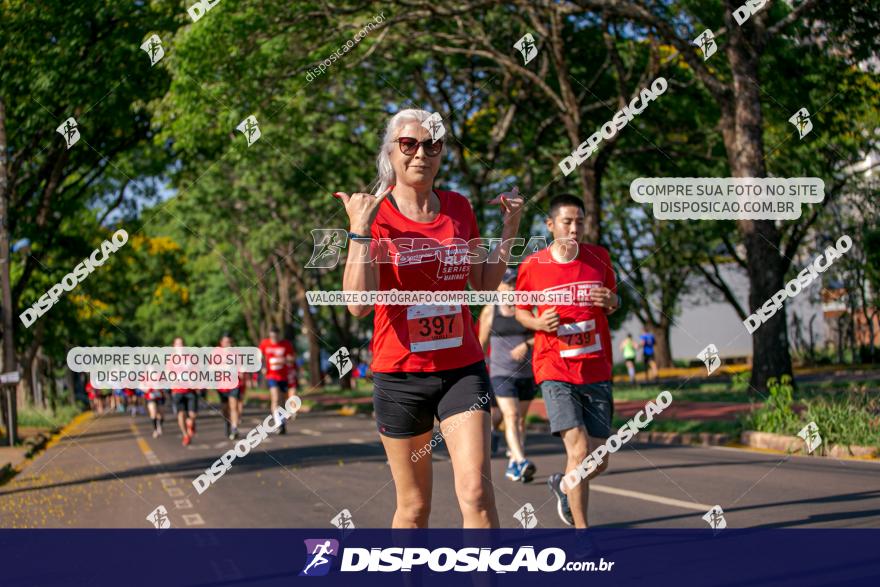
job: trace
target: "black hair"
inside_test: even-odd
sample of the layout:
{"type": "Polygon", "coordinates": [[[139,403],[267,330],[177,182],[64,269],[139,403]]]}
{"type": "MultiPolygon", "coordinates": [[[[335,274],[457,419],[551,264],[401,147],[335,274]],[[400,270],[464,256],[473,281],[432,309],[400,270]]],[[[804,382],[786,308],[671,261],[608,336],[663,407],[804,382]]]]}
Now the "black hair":
{"type": "Polygon", "coordinates": [[[566,206],[574,206],[579,208],[585,215],[585,207],[582,199],[570,194],[562,194],[556,196],[550,201],[548,215],[550,218],[554,218],[558,212],[559,208],[566,206]]]}

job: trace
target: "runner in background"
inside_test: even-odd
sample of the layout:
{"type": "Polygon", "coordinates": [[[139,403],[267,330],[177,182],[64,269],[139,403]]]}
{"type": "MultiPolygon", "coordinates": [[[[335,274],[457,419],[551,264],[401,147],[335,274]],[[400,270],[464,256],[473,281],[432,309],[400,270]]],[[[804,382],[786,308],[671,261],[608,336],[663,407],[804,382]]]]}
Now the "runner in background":
{"type": "Polygon", "coordinates": [[[137,396],[135,390],[130,388],[123,389],[125,403],[127,408],[129,412],[131,417],[136,417],[138,405],[137,400],[137,396]]]}
{"type": "Polygon", "coordinates": [[[103,412],[103,403],[102,399],[92,384],[88,374],[86,374],[85,390],[88,396],[92,410],[100,416],[103,412]]]}
{"type": "MultiPolygon", "coordinates": [[[[263,372],[269,388],[271,401],[271,413],[276,414],[276,409],[285,401],[295,393],[295,388],[288,393],[289,387],[288,378],[290,370],[295,362],[295,353],[292,345],[289,341],[281,339],[278,328],[270,327],[269,337],[261,341],[259,348],[263,356],[263,372]]],[[[276,424],[279,434],[286,434],[286,427],[284,422],[279,420],[276,415],[276,424]]]]}
{"type": "MultiPolygon", "coordinates": [[[[553,434],[562,437],[567,457],[565,472],[576,469],[590,453],[605,442],[611,433],[613,406],[611,379],[612,349],[607,316],[619,307],[615,277],[608,251],[600,246],[580,242],[584,233],[584,206],[581,199],[568,194],[552,198],[546,224],[554,239],[550,246],[527,257],[520,267],[516,291],[572,292],[574,305],[538,306],[536,316],[531,305],[517,305],[516,316],[522,325],[536,332],[533,359],[535,378],[541,389],[553,434]]],[[[588,525],[589,480],[606,470],[609,460],[607,454],[601,465],[587,478],[573,487],[563,488],[561,482],[563,475],[558,473],[549,476],[548,484],[557,501],[559,517],[567,524],[586,529],[588,525]]]]}
{"type": "MultiPolygon", "coordinates": [[[[499,431],[500,425],[503,419],[502,412],[498,406],[495,394],[492,393],[490,403],[491,428],[490,435],[490,456],[495,457],[499,451],[502,434],[499,431]]],[[[484,334],[481,324],[482,319],[486,312],[491,309],[490,306],[485,306],[481,312],[474,325],[480,344],[485,356],[485,361],[491,378],[491,368],[490,364],[491,350],[490,338],[488,330],[484,334]]],[[[510,457],[509,449],[506,456],[510,457]]]]}
{"type": "Polygon", "coordinates": [[[121,388],[113,389],[113,393],[111,397],[111,403],[115,412],[120,413],[124,413],[126,408],[125,394],[125,390],[121,388]]]}
{"type": "Polygon", "coordinates": [[[649,376],[657,382],[658,374],[654,350],[655,342],[655,338],[653,334],[647,331],[647,329],[643,329],[643,332],[640,337],[639,346],[642,350],[645,367],[646,384],[649,380],[649,376]]]}
{"type": "MultiPolygon", "coordinates": [[[[195,389],[177,388],[172,388],[171,392],[177,414],[177,421],[183,437],[182,442],[182,446],[188,446],[191,442],[196,433],[196,420],[198,409],[198,397],[195,389]]],[[[170,370],[179,372],[187,370],[186,365],[172,365],[167,368],[170,370]]],[[[183,337],[178,337],[174,339],[173,346],[178,348],[184,346],[183,337]]]]}
{"type": "Polygon", "coordinates": [[[104,388],[95,390],[98,396],[101,408],[101,412],[112,412],[115,408],[113,390],[108,388],[104,388]]]}
{"type": "MultiPolygon", "coordinates": [[[[246,374],[240,371],[237,373],[237,380],[229,382],[228,384],[219,384],[217,389],[222,405],[222,411],[225,427],[225,435],[231,440],[237,439],[241,413],[240,405],[246,385],[246,374]]],[[[233,346],[231,335],[225,334],[221,337],[220,344],[221,349],[233,346]]]]}
{"type": "Polygon", "coordinates": [[[160,389],[147,389],[144,393],[147,405],[147,410],[153,426],[153,431],[152,435],[154,439],[162,435],[162,426],[164,419],[163,408],[165,401],[164,392],[160,389]]]}
{"type": "MultiPolygon", "coordinates": [[[[537,391],[532,372],[531,351],[534,341],[533,333],[521,325],[515,318],[515,307],[510,304],[484,307],[480,319],[480,336],[481,342],[487,339],[493,350],[488,362],[494,395],[504,419],[505,437],[509,452],[509,460],[505,476],[513,481],[530,482],[536,471],[536,466],[525,457],[525,417],[530,403],[537,391]]],[[[517,270],[510,268],[505,273],[498,291],[513,291],[516,280],[517,270]]]]}
{"type": "Polygon", "coordinates": [[[621,350],[626,366],[629,378],[631,384],[635,384],[636,380],[636,373],[635,360],[637,355],[636,350],[636,345],[632,337],[628,332],[625,339],[620,343],[619,348],[621,350]]]}

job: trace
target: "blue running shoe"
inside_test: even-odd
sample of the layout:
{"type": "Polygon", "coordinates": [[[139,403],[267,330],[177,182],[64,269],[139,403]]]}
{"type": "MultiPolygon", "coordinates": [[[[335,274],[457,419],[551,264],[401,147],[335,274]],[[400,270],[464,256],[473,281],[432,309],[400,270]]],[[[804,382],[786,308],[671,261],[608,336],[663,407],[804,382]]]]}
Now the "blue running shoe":
{"type": "Polygon", "coordinates": [[[505,476],[509,479],[513,481],[520,481],[522,477],[523,470],[521,464],[514,461],[509,463],[509,464],[506,470],[505,476]]]}

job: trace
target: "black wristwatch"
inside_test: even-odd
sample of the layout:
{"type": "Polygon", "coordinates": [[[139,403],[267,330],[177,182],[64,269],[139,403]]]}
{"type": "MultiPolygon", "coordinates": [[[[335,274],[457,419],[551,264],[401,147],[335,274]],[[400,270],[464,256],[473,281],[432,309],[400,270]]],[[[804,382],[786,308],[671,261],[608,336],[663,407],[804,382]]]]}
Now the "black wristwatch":
{"type": "Polygon", "coordinates": [[[370,236],[359,235],[359,234],[349,231],[348,234],[348,238],[351,240],[372,240],[372,237],[370,236]]]}

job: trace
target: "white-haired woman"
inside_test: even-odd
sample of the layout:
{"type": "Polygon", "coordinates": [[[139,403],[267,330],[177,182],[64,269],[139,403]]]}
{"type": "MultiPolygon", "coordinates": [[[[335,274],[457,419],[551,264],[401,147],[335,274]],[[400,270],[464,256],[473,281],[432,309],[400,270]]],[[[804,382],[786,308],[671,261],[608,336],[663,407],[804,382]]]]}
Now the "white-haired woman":
{"type": "MultiPolygon", "coordinates": [[[[452,462],[456,492],[465,528],[493,528],[499,525],[491,482],[489,447],[491,385],[468,306],[441,305],[375,305],[373,344],[374,408],[378,430],[388,458],[396,490],[397,502],[393,528],[424,528],[429,524],[432,484],[431,447],[435,417],[439,422],[452,462]]],[[[409,290],[436,291],[464,290],[469,282],[474,290],[495,290],[504,274],[509,253],[507,242],[487,262],[473,263],[468,254],[479,235],[475,216],[468,200],[457,192],[436,190],[432,187],[440,166],[443,140],[435,140],[422,124],[431,114],[412,109],[399,112],[389,120],[377,162],[379,175],[375,194],[338,192],[350,220],[350,243],[343,281],[345,291],[409,290]],[[388,250],[377,251],[380,244],[388,250]]],[[[523,200],[516,193],[500,195],[489,203],[503,206],[502,240],[512,239],[518,231],[523,200]]],[[[357,317],[366,317],[374,306],[350,304],[347,309],[357,317]]]]}

